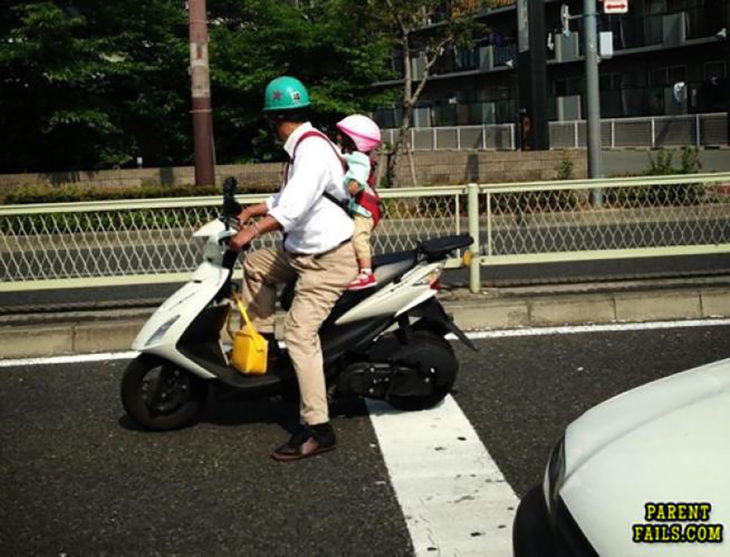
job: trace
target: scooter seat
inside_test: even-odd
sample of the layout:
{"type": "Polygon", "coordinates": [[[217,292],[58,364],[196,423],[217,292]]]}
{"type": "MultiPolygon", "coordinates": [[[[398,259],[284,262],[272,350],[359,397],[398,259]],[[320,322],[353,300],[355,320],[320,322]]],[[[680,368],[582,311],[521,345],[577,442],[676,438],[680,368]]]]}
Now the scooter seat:
{"type": "Polygon", "coordinates": [[[428,261],[436,261],[444,258],[457,249],[464,249],[470,247],[474,241],[469,234],[461,234],[435,238],[422,241],[418,246],[417,250],[423,253],[428,261]]]}
{"type": "Polygon", "coordinates": [[[398,279],[415,265],[417,256],[416,251],[406,251],[380,255],[373,257],[373,263],[374,273],[378,283],[385,284],[398,279]]]}

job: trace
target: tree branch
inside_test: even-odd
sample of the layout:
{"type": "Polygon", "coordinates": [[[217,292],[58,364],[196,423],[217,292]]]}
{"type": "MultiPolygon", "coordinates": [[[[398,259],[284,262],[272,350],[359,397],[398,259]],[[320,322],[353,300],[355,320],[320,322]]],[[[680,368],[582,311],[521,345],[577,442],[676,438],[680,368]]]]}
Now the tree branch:
{"type": "Polygon", "coordinates": [[[398,10],[394,5],[392,0],[385,0],[386,3],[396,23],[400,30],[403,35],[407,35],[410,31],[404,22],[400,12],[398,10]]]}
{"type": "Polygon", "coordinates": [[[433,48],[433,56],[429,59],[428,55],[426,55],[425,69],[430,70],[441,55],[440,51],[448,44],[454,41],[454,37],[450,35],[445,37],[438,43],[433,48]]]}

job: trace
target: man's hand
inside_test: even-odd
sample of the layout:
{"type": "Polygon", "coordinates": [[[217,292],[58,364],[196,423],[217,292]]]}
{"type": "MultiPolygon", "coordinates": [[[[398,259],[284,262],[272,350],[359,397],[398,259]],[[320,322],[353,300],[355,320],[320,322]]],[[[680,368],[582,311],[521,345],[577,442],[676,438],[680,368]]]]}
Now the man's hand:
{"type": "Polygon", "coordinates": [[[240,227],[244,227],[251,218],[251,215],[248,208],[246,208],[241,211],[237,217],[240,227]]]}
{"type": "Polygon", "coordinates": [[[250,226],[241,229],[235,236],[231,237],[230,244],[230,249],[233,251],[240,251],[250,244],[251,241],[257,236],[257,232],[255,228],[250,226]]]}
{"type": "Polygon", "coordinates": [[[265,216],[268,212],[268,208],[265,202],[253,205],[249,205],[238,214],[237,219],[241,227],[245,226],[252,218],[265,216]]]}

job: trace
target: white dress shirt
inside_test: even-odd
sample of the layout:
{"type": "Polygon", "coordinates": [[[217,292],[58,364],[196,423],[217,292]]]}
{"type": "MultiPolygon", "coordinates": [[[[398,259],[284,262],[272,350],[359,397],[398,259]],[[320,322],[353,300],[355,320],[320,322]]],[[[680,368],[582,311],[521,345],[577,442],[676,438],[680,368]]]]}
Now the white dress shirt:
{"type": "MultiPolygon", "coordinates": [[[[290,252],[305,254],[319,254],[331,250],[351,237],[354,229],[353,221],[343,209],[322,195],[326,191],[338,199],[345,201],[348,197],[344,184],[344,171],[341,162],[328,141],[319,137],[307,137],[297,146],[293,164],[289,165],[288,176],[279,192],[269,197],[266,202],[270,215],[282,226],[286,234],[285,249],[290,252]]],[[[287,139],[284,148],[291,158],[294,154],[294,148],[304,133],[315,129],[307,122],[299,126],[287,139]]]]}

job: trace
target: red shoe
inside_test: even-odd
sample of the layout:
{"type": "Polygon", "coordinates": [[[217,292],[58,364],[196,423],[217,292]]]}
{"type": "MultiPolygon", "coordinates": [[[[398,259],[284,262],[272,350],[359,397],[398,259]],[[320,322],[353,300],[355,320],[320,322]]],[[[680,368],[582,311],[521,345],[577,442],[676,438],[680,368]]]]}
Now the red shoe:
{"type": "Polygon", "coordinates": [[[348,288],[349,291],[354,291],[361,290],[375,286],[378,283],[373,273],[363,273],[361,272],[356,279],[351,282],[348,288]]]}

